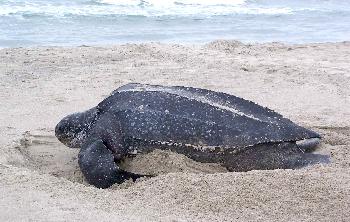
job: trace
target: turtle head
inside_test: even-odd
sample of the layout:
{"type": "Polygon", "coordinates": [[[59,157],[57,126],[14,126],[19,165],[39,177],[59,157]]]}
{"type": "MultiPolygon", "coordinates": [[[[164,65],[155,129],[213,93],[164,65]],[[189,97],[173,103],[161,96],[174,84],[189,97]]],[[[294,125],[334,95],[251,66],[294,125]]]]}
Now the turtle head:
{"type": "Polygon", "coordinates": [[[97,108],[93,108],[84,112],[71,114],[62,119],[55,127],[55,134],[59,141],[71,148],[80,148],[84,142],[89,131],[97,119],[98,117],[98,112],[97,108]]]}

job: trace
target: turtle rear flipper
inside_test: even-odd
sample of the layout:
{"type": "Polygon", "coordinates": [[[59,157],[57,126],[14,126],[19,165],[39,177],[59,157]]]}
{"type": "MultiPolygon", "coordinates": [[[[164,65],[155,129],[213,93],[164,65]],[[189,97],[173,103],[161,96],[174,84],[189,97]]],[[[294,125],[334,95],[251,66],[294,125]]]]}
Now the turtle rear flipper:
{"type": "Polygon", "coordinates": [[[304,167],[309,165],[330,163],[330,157],[326,155],[317,154],[304,152],[295,142],[283,142],[279,143],[272,143],[260,144],[249,148],[234,155],[226,154],[224,166],[231,171],[239,171],[262,170],[285,169],[296,169],[304,167]]]}
{"type": "Polygon", "coordinates": [[[82,172],[89,184],[91,184],[99,188],[107,188],[111,186],[116,183],[120,184],[126,180],[131,179],[134,181],[139,178],[145,176],[128,172],[120,169],[114,161],[114,157],[112,153],[105,145],[102,140],[97,140],[91,143],[83,145],[79,153],[79,158],[78,162],[82,172]]]}
{"type": "MultiPolygon", "coordinates": [[[[329,164],[330,162],[330,157],[327,155],[318,154],[312,153],[303,153],[305,154],[300,154],[300,157],[294,161],[296,163],[294,167],[292,167],[290,168],[296,169],[307,166],[317,164],[329,164]]],[[[293,163],[292,161],[291,163],[293,163]]]]}

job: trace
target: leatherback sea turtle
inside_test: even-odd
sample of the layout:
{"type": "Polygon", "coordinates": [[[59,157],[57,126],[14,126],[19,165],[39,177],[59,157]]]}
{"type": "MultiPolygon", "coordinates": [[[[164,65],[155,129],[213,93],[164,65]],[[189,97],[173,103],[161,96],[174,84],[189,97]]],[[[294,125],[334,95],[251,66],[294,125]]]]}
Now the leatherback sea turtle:
{"type": "Polygon", "coordinates": [[[55,128],[56,137],[68,147],[80,148],[78,163],[87,181],[96,187],[105,188],[130,178],[134,180],[142,176],[121,169],[118,165],[123,158],[140,153],[146,153],[156,149],[167,149],[184,155],[196,161],[203,162],[219,163],[231,171],[247,171],[256,169],[297,168],[311,164],[328,162],[328,156],[310,153],[320,140],[320,135],[312,131],[299,126],[270,109],[262,107],[250,101],[228,94],[202,89],[178,86],[164,86],[133,83],[120,87],[95,107],[84,112],[71,114],[60,121],[55,128]]]}

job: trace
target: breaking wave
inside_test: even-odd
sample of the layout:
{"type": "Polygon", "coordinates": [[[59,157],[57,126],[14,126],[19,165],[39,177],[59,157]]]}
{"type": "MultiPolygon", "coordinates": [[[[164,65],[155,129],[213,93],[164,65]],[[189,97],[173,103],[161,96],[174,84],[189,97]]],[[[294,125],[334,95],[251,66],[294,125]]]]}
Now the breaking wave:
{"type": "Polygon", "coordinates": [[[28,46],[39,45],[69,45],[92,44],[111,44],[131,42],[142,42],[153,41],[191,43],[204,43],[218,39],[234,39],[246,42],[261,42],[280,41],[290,43],[343,41],[349,40],[350,32],[350,0],[344,0],[221,0],[0,0],[0,47],[28,46]]]}
{"type": "Polygon", "coordinates": [[[263,7],[251,5],[244,0],[171,0],[149,0],[145,1],[141,0],[107,0],[73,1],[22,1],[19,5],[19,1],[6,1],[0,4],[0,15],[4,16],[19,15],[40,15],[60,17],[65,16],[106,16],[110,15],[119,16],[145,16],[149,17],[156,16],[187,16],[196,15],[211,16],[220,15],[243,14],[289,14],[294,11],[287,7],[263,7]]]}
{"type": "Polygon", "coordinates": [[[145,1],[135,0],[100,0],[99,2],[107,4],[120,5],[134,5],[147,4],[155,6],[163,6],[171,7],[175,5],[205,5],[209,6],[218,5],[240,5],[246,2],[245,0],[149,0],[145,1]]]}

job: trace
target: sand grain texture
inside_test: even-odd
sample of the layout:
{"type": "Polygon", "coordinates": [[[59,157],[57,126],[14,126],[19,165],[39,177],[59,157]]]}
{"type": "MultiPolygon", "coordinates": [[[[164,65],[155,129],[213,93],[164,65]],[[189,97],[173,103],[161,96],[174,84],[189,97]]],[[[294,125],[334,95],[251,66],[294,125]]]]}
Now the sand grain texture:
{"type": "Polygon", "coordinates": [[[53,47],[0,49],[0,221],[225,221],[348,221],[350,214],[350,42],[320,44],[288,45],[277,43],[247,45],[234,41],[216,41],[209,44],[188,46],[152,43],[97,47],[79,47],[71,48],[53,47]],[[125,166],[136,171],[141,169],[161,175],[155,178],[141,180],[135,183],[128,182],[105,190],[97,189],[86,184],[78,168],[77,159],[78,150],[68,149],[57,141],[53,134],[54,125],[63,117],[73,112],[81,111],[94,106],[116,88],[129,82],[200,87],[228,93],[251,100],[275,110],[299,124],[319,132],[324,136],[323,143],[317,152],[331,155],[332,163],[325,166],[315,166],[297,170],[252,171],[245,173],[227,173],[219,166],[196,163],[182,156],[157,151],[147,156],[141,157],[125,166]]]}

